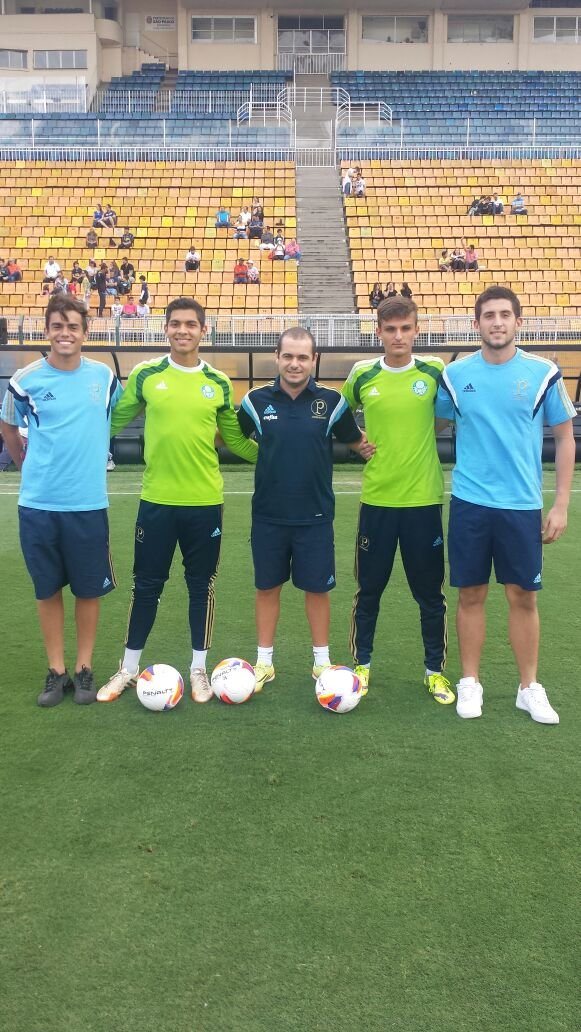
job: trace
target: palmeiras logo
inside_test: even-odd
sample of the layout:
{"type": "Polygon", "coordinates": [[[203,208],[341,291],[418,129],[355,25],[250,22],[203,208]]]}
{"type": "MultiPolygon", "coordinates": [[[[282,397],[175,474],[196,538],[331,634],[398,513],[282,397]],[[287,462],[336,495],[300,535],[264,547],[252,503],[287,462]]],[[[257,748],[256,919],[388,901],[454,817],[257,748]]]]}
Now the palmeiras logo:
{"type": "Polygon", "coordinates": [[[213,387],[208,384],[204,384],[201,388],[201,393],[205,398],[210,399],[215,396],[215,392],[213,387]]]}
{"type": "Polygon", "coordinates": [[[427,393],[428,389],[428,385],[426,381],[422,379],[417,379],[412,385],[412,391],[418,396],[423,396],[427,393]]]}
{"type": "Polygon", "coordinates": [[[327,403],[322,399],[317,399],[311,403],[311,410],[314,418],[324,418],[327,412],[327,403]]]}

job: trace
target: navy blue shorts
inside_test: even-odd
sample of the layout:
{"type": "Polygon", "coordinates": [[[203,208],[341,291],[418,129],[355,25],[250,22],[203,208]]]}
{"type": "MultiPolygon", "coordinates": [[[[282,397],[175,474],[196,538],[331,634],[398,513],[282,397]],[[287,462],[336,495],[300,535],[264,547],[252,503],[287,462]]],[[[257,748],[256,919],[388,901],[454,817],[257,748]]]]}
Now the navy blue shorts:
{"type": "Polygon", "coordinates": [[[20,542],[26,565],[34,584],[36,599],[41,600],[49,599],[69,583],[73,595],[80,598],[96,598],[111,592],[116,585],[109,547],[109,533],[107,509],[77,512],[56,512],[19,506],[20,542]]]}
{"type": "Polygon", "coordinates": [[[334,535],[332,522],[303,525],[287,525],[258,520],[252,520],[251,542],[255,574],[255,585],[258,590],[269,590],[288,581],[292,574],[292,583],[300,590],[312,593],[325,593],[335,587],[334,535]]]}
{"type": "Polygon", "coordinates": [[[471,587],[489,583],[493,563],[497,582],[503,584],[514,584],[529,592],[542,589],[542,510],[518,510],[500,509],[474,504],[452,496],[450,507],[448,535],[448,554],[450,569],[450,584],[456,587],[471,587]]]}

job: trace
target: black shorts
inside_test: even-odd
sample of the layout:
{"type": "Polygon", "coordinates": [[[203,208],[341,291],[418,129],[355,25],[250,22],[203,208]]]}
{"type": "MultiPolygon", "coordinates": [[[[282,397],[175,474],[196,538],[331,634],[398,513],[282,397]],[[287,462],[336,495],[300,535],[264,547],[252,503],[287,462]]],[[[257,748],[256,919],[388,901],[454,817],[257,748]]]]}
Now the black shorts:
{"type": "Polygon", "coordinates": [[[34,584],[36,599],[47,600],[68,584],[77,598],[97,598],[109,593],[116,585],[109,547],[109,533],[107,509],[76,512],[56,512],[19,506],[20,541],[26,565],[34,584]]]}
{"type": "Polygon", "coordinates": [[[493,563],[497,582],[504,584],[514,584],[527,591],[539,591],[542,587],[542,510],[513,510],[489,507],[471,503],[453,496],[450,505],[448,536],[448,553],[450,569],[450,584],[455,587],[470,587],[488,584],[493,563]]]}
{"type": "Polygon", "coordinates": [[[287,525],[254,519],[252,524],[251,541],[255,575],[255,585],[258,590],[268,590],[287,582],[291,576],[294,587],[310,593],[325,593],[335,587],[334,535],[332,522],[303,525],[287,525]]]}

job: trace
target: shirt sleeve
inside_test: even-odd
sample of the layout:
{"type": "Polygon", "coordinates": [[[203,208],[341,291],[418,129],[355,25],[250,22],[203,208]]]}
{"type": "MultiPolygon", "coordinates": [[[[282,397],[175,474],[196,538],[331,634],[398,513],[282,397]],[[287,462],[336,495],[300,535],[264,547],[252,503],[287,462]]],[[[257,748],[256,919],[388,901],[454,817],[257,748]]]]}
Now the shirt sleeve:
{"type": "Polygon", "coordinates": [[[354,369],[352,369],[341,390],[342,394],[352,412],[357,408],[357,401],[356,403],[353,387],[354,373],[354,369]]]}
{"type": "Polygon", "coordinates": [[[26,418],[30,411],[30,407],[26,394],[24,396],[13,377],[9,382],[3,401],[0,417],[5,423],[15,426],[24,427],[27,425],[26,418]]]}
{"type": "Polygon", "coordinates": [[[117,433],[131,422],[145,407],[143,401],[138,399],[136,391],[137,378],[136,371],[134,369],[129,376],[125,390],[119,396],[115,405],[111,421],[111,436],[114,437],[117,433]]]}
{"type": "Polygon", "coordinates": [[[357,442],[361,439],[362,435],[346,399],[342,395],[338,395],[338,399],[337,404],[329,419],[328,433],[332,433],[341,443],[350,444],[357,442]]]}
{"type": "Polygon", "coordinates": [[[249,440],[243,431],[233,407],[227,406],[217,413],[217,423],[220,434],[225,444],[231,452],[251,463],[257,463],[258,447],[255,441],[249,440]]]}
{"type": "MultiPolygon", "coordinates": [[[[576,410],[568,395],[561,372],[555,366],[555,370],[539,400],[542,405],[544,422],[550,426],[554,426],[564,422],[576,416],[576,410]]],[[[540,404],[535,403],[535,415],[540,404]]]]}
{"type": "Polygon", "coordinates": [[[451,421],[455,421],[456,417],[456,409],[453,398],[448,385],[443,376],[440,379],[436,397],[435,408],[435,416],[439,419],[445,419],[451,421]]]}
{"type": "Polygon", "coordinates": [[[245,437],[248,438],[253,434],[258,437],[262,432],[259,417],[251,401],[248,392],[243,399],[237,413],[237,417],[240,428],[245,437]]]}

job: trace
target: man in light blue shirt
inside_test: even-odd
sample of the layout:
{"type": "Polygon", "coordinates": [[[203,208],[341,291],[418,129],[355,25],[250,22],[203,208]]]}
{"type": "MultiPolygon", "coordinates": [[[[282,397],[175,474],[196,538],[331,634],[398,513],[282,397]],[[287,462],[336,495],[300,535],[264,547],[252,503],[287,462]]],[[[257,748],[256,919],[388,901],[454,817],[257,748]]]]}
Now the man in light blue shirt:
{"type": "Polygon", "coordinates": [[[116,587],[110,556],[107,512],[106,467],[110,436],[110,412],[121,395],[121,388],[114,373],[105,365],[80,356],[88,328],[87,310],[84,303],[65,293],[52,296],[45,313],[46,334],[51,346],[48,356],[17,371],[11,379],[2,406],[2,435],[14,462],[22,471],[19,505],[20,539],[25,561],[34,584],[40,622],[49,665],[45,686],[36,702],[43,707],[54,706],[62,701],[66,690],[73,689],[73,701],[84,704],[96,701],[91,664],[98,620],[100,597],[116,587]],[[68,583],[75,598],[75,616],[77,631],[77,655],[73,680],[67,673],[64,656],[64,614],[62,590],[68,583]],[[28,449],[23,463],[20,430],[28,422],[28,449]]]}
{"type": "Polygon", "coordinates": [[[447,366],[441,379],[436,402],[436,416],[456,423],[457,457],[453,472],[448,541],[451,585],[459,587],[457,628],[463,676],[458,684],[457,713],[466,719],[482,715],[483,690],[479,678],[480,658],[485,636],[485,604],[492,564],[498,581],[504,585],[509,608],[509,636],[521,678],[515,705],[540,723],[555,724],[560,721],[537,677],[539,630],[536,593],[542,586],[542,546],[558,539],[566,530],[568,505],[575,459],[572,419],[576,411],[568,396],[558,367],[552,362],[516,348],[515,335],[522,322],[519,298],[508,288],[493,285],[476,299],[474,324],[482,339],[481,350],[447,366]],[[556,445],[556,493],[554,503],[543,522],[541,455],[544,423],[552,427],[556,445]]]}

